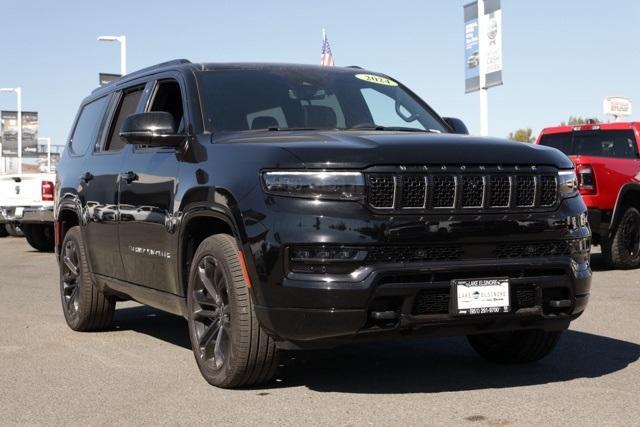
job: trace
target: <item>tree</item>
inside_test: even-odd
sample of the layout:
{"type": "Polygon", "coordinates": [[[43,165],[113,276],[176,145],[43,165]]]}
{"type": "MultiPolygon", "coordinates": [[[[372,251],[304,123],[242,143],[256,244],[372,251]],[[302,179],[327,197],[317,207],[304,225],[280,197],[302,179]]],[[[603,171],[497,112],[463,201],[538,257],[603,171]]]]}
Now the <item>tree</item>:
{"type": "Polygon", "coordinates": [[[515,141],[530,143],[534,142],[535,138],[532,134],[532,128],[522,128],[508,134],[508,138],[515,141]]]}
{"type": "Polygon", "coordinates": [[[570,116],[567,122],[562,122],[561,125],[577,126],[587,124],[596,124],[601,123],[599,119],[595,117],[589,118],[586,117],[584,118],[580,116],[570,116]]]}

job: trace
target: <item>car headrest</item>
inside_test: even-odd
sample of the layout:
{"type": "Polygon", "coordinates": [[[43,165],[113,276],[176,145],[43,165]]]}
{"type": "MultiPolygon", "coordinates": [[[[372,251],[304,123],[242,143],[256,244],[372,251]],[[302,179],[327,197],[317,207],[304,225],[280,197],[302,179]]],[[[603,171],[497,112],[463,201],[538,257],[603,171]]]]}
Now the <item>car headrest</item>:
{"type": "Polygon", "coordinates": [[[270,116],[257,116],[252,120],[251,125],[251,129],[262,129],[275,128],[279,127],[279,123],[274,117],[270,116]]]}

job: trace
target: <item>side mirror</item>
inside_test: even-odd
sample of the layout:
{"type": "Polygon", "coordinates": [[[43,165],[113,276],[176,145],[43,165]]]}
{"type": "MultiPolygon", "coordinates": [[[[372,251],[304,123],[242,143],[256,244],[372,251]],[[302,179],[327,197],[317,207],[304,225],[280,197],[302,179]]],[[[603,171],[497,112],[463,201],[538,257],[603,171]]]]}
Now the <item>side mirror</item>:
{"type": "Polygon", "coordinates": [[[465,124],[459,119],[458,118],[444,117],[444,121],[448,124],[452,131],[456,134],[462,134],[467,135],[470,133],[469,132],[465,124]]]}
{"type": "Polygon", "coordinates": [[[145,113],[132,114],[125,119],[120,131],[120,137],[130,144],[142,144],[157,147],[177,146],[185,140],[185,135],[176,133],[174,125],[175,121],[171,113],[165,112],[143,112],[145,113]]]}

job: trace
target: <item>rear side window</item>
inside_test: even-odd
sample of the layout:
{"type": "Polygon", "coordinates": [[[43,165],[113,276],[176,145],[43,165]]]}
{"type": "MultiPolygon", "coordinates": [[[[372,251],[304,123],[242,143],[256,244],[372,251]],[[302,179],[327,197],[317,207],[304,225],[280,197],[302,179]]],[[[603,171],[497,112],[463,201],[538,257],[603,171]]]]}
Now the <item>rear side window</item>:
{"type": "Polygon", "coordinates": [[[569,155],[579,155],[612,158],[637,159],[638,155],[634,133],[632,130],[609,130],[603,131],[599,130],[597,131],[589,131],[547,135],[542,137],[540,144],[557,148],[569,155]]]}
{"type": "Polygon", "coordinates": [[[572,151],[572,140],[573,138],[572,133],[559,133],[557,134],[549,134],[541,136],[540,144],[546,146],[552,147],[557,149],[563,152],[564,154],[569,155],[573,154],[572,151]]]}
{"type": "Polygon", "coordinates": [[[130,115],[135,113],[140,99],[143,92],[143,86],[124,93],[121,98],[120,103],[116,112],[115,118],[112,122],[105,148],[105,151],[117,151],[123,148],[125,144],[124,140],[120,138],[120,130],[125,119],[130,115]]]}
{"type": "Polygon", "coordinates": [[[108,103],[108,97],[105,96],[85,105],[81,111],[70,139],[70,147],[72,152],[77,155],[83,155],[86,151],[88,147],[94,145],[97,137],[98,130],[102,121],[105,110],[108,103]]]}

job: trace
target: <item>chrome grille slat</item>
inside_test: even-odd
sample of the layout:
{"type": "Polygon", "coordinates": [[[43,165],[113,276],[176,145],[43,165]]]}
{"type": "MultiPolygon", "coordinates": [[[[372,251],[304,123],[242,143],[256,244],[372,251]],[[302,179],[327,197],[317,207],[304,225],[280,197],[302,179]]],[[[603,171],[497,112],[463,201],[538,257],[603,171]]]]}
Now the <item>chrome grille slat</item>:
{"type": "Polygon", "coordinates": [[[399,170],[394,172],[367,173],[368,193],[368,205],[375,210],[402,211],[458,211],[485,210],[489,212],[501,209],[545,209],[555,207],[559,201],[557,174],[548,168],[538,171],[532,166],[532,170],[520,171],[516,166],[515,171],[506,172],[499,169],[490,171],[480,167],[472,170],[447,171],[445,167],[431,172],[425,167],[424,172],[399,170]]]}

